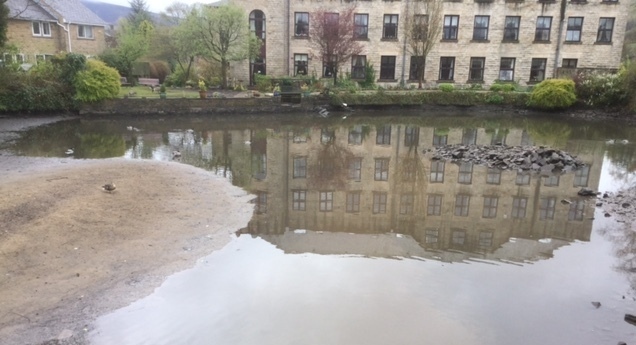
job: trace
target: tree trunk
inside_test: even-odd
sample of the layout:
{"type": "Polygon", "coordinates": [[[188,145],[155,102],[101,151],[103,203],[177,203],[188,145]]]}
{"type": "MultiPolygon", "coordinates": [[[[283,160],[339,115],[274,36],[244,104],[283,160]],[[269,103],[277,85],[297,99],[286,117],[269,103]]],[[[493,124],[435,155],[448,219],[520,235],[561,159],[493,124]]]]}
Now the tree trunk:
{"type": "Polygon", "coordinates": [[[227,62],[225,58],[221,59],[221,70],[222,86],[221,84],[222,89],[227,89],[227,62]]]}

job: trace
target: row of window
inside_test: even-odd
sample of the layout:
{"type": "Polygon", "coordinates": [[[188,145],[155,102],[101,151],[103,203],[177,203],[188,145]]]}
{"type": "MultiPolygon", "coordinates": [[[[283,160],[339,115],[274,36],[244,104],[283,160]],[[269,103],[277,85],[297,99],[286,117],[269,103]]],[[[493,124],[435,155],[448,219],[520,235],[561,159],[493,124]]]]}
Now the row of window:
{"type": "MultiPolygon", "coordinates": [[[[489,41],[490,16],[484,15],[474,15],[472,41],[489,41]]],[[[519,40],[520,32],[521,16],[505,16],[502,41],[515,42],[519,40]]],[[[548,16],[537,16],[534,37],[535,42],[549,42],[554,17],[548,16]]],[[[451,41],[458,40],[460,15],[445,15],[443,21],[442,40],[451,41]]],[[[565,42],[581,42],[583,23],[584,17],[568,17],[565,42]]],[[[383,23],[382,39],[397,41],[399,14],[384,14],[383,23]]],[[[600,17],[596,38],[596,42],[603,43],[611,43],[615,18],[600,17]]],[[[364,40],[368,39],[369,23],[369,14],[357,12],[354,16],[354,27],[353,38],[364,40]]],[[[309,37],[309,12],[295,12],[295,28],[294,32],[296,37],[309,37]]],[[[428,15],[415,15],[413,23],[417,31],[423,33],[422,39],[426,39],[425,35],[428,22],[428,15]]],[[[332,20],[338,21],[338,13],[331,13],[332,20]]]]}
{"type": "MultiPolygon", "coordinates": [[[[47,22],[33,21],[32,24],[32,32],[33,36],[47,37],[51,37],[51,23],[47,22]]],[[[77,31],[77,37],[80,38],[90,39],[94,38],[93,35],[93,27],[86,25],[77,25],[78,30],[77,31]]]]}
{"type": "Polygon", "coordinates": [[[20,64],[29,62],[33,60],[33,57],[35,57],[35,63],[51,59],[54,56],[50,54],[37,54],[33,55],[17,54],[4,54],[0,60],[0,65],[9,65],[15,63],[20,64]]]}
{"type": "MultiPolygon", "coordinates": [[[[539,198],[539,220],[550,220],[554,219],[556,203],[556,197],[539,198]]],[[[512,198],[512,206],[510,217],[514,219],[525,219],[527,214],[528,197],[518,196],[512,198]]],[[[496,218],[499,202],[499,196],[483,196],[482,218],[496,218]]],[[[455,196],[454,216],[463,217],[468,217],[472,196],[459,194],[455,196]]],[[[429,194],[426,209],[426,216],[442,216],[443,195],[429,194]]],[[[346,200],[345,213],[360,213],[362,191],[352,191],[346,193],[346,200]]],[[[372,214],[383,214],[387,213],[388,192],[373,192],[372,214]]],[[[331,212],[334,208],[334,191],[318,191],[319,200],[318,207],[320,212],[331,212]]],[[[292,211],[306,211],[308,190],[292,190],[292,211]]],[[[409,193],[400,195],[399,213],[403,215],[414,214],[414,205],[415,195],[409,193]]],[[[569,207],[568,220],[583,220],[585,205],[585,201],[581,199],[572,201],[569,207]]],[[[267,192],[259,192],[257,202],[258,213],[266,213],[267,192]]]]}

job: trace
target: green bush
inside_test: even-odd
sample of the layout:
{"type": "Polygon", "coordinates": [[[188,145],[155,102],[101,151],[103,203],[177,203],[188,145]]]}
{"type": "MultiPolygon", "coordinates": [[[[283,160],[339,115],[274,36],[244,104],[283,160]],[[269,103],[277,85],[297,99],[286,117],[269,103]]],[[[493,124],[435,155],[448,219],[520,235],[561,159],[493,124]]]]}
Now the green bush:
{"type": "Polygon", "coordinates": [[[489,104],[503,104],[504,100],[504,97],[501,95],[497,93],[491,93],[485,98],[485,102],[489,104]]]}
{"type": "Polygon", "coordinates": [[[439,84],[438,88],[442,91],[445,92],[451,92],[455,90],[455,88],[453,84],[447,83],[442,83],[444,84],[439,84]]]}
{"type": "Polygon", "coordinates": [[[497,82],[490,86],[490,91],[497,92],[512,92],[516,90],[515,84],[511,83],[507,83],[497,82]]]}
{"type": "Polygon", "coordinates": [[[97,60],[89,60],[87,64],[87,69],[78,73],[75,78],[74,83],[77,92],[75,96],[76,99],[83,102],[95,102],[107,99],[117,98],[120,88],[120,79],[118,71],[116,69],[106,66],[106,64],[97,60]]]}
{"type": "Polygon", "coordinates": [[[553,109],[564,109],[573,105],[576,101],[575,85],[574,81],[567,79],[547,79],[536,85],[532,92],[528,101],[528,106],[544,109],[552,110],[553,109]]]}
{"type": "Polygon", "coordinates": [[[364,80],[359,82],[359,86],[364,89],[375,89],[376,87],[376,75],[374,67],[375,66],[371,63],[367,63],[365,67],[365,76],[364,80]]]}
{"type": "Polygon", "coordinates": [[[592,72],[588,73],[581,73],[575,76],[576,93],[581,101],[588,106],[603,107],[614,106],[618,106],[623,104],[627,97],[626,89],[624,87],[625,73],[622,72],[618,73],[592,72]]]}
{"type": "Polygon", "coordinates": [[[271,92],[273,88],[272,82],[270,77],[265,75],[257,74],[255,76],[255,83],[258,90],[259,91],[264,93],[267,92],[271,92]]]}

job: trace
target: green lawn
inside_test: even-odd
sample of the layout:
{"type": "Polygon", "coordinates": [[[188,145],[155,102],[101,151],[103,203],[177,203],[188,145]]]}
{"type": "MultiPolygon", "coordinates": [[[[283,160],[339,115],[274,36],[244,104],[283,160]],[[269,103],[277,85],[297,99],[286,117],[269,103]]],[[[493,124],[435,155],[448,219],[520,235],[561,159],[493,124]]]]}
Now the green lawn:
{"type": "MultiPolygon", "coordinates": [[[[119,94],[119,98],[123,98],[127,96],[130,98],[159,98],[159,89],[160,88],[156,87],[154,93],[150,88],[146,86],[137,86],[133,87],[121,87],[119,94]]],[[[199,94],[198,89],[175,88],[171,88],[167,87],[166,92],[167,98],[199,98],[199,94]]]]}

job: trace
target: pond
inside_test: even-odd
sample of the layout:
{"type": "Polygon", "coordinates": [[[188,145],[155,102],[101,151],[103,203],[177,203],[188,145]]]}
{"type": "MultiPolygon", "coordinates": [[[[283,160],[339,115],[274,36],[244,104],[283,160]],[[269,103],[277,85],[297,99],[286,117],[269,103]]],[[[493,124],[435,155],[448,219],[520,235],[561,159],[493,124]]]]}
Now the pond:
{"type": "Polygon", "coordinates": [[[613,344],[636,340],[636,326],[622,320],[626,314],[636,314],[636,228],[618,214],[606,218],[596,199],[576,196],[580,188],[613,192],[635,186],[636,128],[608,122],[600,123],[513,114],[466,116],[454,114],[426,114],[358,111],[327,118],[309,116],[208,118],[203,117],[86,119],[60,122],[28,130],[14,143],[14,153],[33,156],[88,158],[125,157],[131,159],[173,160],[210,170],[254,194],[255,212],[250,222],[225,248],[199,260],[195,267],[171,276],[152,295],[98,319],[90,337],[92,344],[425,344],[613,344]],[[542,145],[565,150],[585,163],[585,168],[570,173],[541,175],[493,169],[483,166],[430,160],[436,146],[461,143],[467,145],[542,145]]]}

